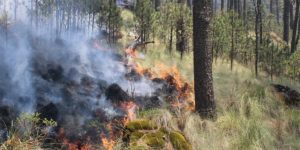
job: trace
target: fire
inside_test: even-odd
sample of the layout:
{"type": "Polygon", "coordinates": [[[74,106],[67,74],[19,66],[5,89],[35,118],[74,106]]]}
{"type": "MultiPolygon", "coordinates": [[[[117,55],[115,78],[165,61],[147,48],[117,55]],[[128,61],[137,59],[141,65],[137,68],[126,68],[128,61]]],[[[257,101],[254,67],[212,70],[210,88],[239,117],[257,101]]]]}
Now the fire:
{"type": "Polygon", "coordinates": [[[107,124],[107,128],[109,131],[109,137],[108,139],[104,133],[99,134],[101,135],[100,136],[102,143],[103,147],[107,150],[113,150],[113,148],[116,142],[115,143],[114,136],[115,138],[114,134],[115,135],[113,131],[112,124],[111,122],[107,124]]]}
{"type": "Polygon", "coordinates": [[[121,103],[120,107],[124,110],[125,110],[127,114],[125,118],[124,119],[123,123],[126,125],[129,122],[135,119],[136,119],[136,109],[139,107],[132,101],[127,102],[121,103]]]}
{"type": "Polygon", "coordinates": [[[113,150],[114,146],[116,143],[116,139],[115,139],[119,133],[117,132],[113,129],[113,125],[116,123],[120,123],[123,125],[125,125],[131,121],[135,119],[136,119],[136,109],[139,107],[132,101],[127,101],[129,102],[124,102],[119,104],[118,106],[126,112],[126,116],[121,121],[123,122],[119,122],[117,119],[115,123],[114,121],[108,123],[107,126],[107,128],[109,132],[109,137],[108,137],[103,133],[100,134],[100,136],[104,149],[109,150],[113,150]]]}
{"type": "Polygon", "coordinates": [[[113,149],[115,142],[116,141],[106,138],[104,134],[102,134],[100,135],[103,146],[106,150],[113,150],[113,149]]]}
{"type": "Polygon", "coordinates": [[[139,55],[138,54],[136,50],[131,48],[127,48],[125,51],[126,55],[129,57],[135,58],[139,55]]]}
{"type": "Polygon", "coordinates": [[[65,139],[65,132],[64,128],[60,128],[59,133],[59,137],[63,142],[63,144],[68,145],[68,149],[71,150],[90,150],[91,148],[91,146],[87,144],[84,144],[79,141],[74,142],[70,142],[66,137],[65,139]]]}
{"type": "MultiPolygon", "coordinates": [[[[148,69],[137,63],[136,62],[133,69],[139,74],[143,76],[145,76],[151,79],[158,78],[160,78],[164,80],[169,84],[175,87],[178,92],[178,96],[176,100],[171,100],[170,104],[171,106],[193,111],[195,105],[193,93],[193,86],[187,82],[185,78],[183,77],[178,69],[175,65],[171,67],[167,67],[167,66],[161,63],[157,63],[154,68],[154,70],[148,69]]],[[[131,115],[128,112],[129,116],[131,115]]]]}

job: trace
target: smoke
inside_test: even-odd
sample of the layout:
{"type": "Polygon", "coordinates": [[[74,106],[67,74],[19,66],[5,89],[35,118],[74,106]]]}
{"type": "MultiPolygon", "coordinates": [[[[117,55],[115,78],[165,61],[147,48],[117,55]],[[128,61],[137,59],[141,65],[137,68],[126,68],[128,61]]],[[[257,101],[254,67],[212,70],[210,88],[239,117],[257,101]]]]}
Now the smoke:
{"type": "MultiPolygon", "coordinates": [[[[133,94],[143,100],[152,96],[160,86],[148,79],[143,77],[139,80],[130,81],[126,75],[130,72],[124,63],[124,57],[115,49],[109,47],[105,40],[99,40],[99,37],[106,37],[97,33],[87,34],[82,30],[71,30],[63,31],[58,35],[49,28],[49,22],[39,22],[38,28],[31,24],[29,17],[22,16],[23,19],[9,24],[8,26],[0,24],[0,106],[7,106],[17,112],[18,114],[24,112],[31,113],[38,112],[42,114],[42,117],[53,119],[57,121],[59,126],[64,128],[67,135],[72,134],[76,131],[86,131],[82,130],[88,122],[96,118],[104,120],[108,120],[125,115],[124,110],[115,106],[112,101],[106,97],[106,90],[111,85],[116,84],[129,95],[133,94]]],[[[9,18],[11,20],[11,11],[9,18]]],[[[80,135],[81,133],[74,133],[80,135]]]]}
{"type": "MultiPolygon", "coordinates": [[[[101,48],[95,48],[95,39],[87,36],[85,34],[76,32],[60,37],[55,37],[44,29],[39,30],[43,32],[36,33],[25,24],[15,23],[7,29],[1,27],[0,38],[1,43],[0,48],[1,53],[0,58],[0,105],[8,106],[18,111],[18,113],[25,112],[33,113],[34,112],[40,112],[46,106],[53,103],[58,112],[53,112],[54,118],[63,126],[67,128],[81,128],[86,122],[94,117],[96,112],[101,110],[107,118],[112,118],[119,115],[124,115],[124,112],[115,107],[105,96],[105,88],[113,83],[117,83],[122,89],[128,93],[133,93],[137,96],[151,96],[155,90],[155,86],[150,80],[142,78],[140,81],[129,81],[126,77],[128,71],[124,64],[122,56],[116,50],[110,49],[107,50],[107,44],[99,42],[101,48]]],[[[53,107],[49,113],[53,110],[53,107]]]]}
{"type": "Polygon", "coordinates": [[[11,30],[9,35],[2,27],[1,30],[0,39],[1,43],[0,49],[1,53],[0,58],[0,65],[1,63],[0,70],[1,70],[0,75],[1,103],[17,107],[21,111],[31,112],[35,103],[34,89],[32,86],[32,78],[30,62],[32,54],[31,53],[31,48],[29,44],[26,40],[21,39],[28,39],[27,35],[24,31],[16,29],[17,27],[11,30]]]}

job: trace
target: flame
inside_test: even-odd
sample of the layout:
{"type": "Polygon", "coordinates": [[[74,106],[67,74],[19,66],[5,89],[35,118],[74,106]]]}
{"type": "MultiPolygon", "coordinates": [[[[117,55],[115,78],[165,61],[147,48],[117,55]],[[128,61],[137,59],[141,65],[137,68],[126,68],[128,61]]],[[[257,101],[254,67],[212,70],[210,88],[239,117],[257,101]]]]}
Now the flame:
{"type": "Polygon", "coordinates": [[[187,82],[178,69],[176,65],[169,67],[161,63],[159,63],[155,64],[154,70],[148,69],[137,63],[135,63],[134,68],[137,73],[143,76],[146,76],[151,79],[158,78],[160,78],[164,80],[169,84],[175,87],[178,92],[178,96],[176,100],[170,100],[170,104],[172,107],[176,107],[181,108],[187,110],[193,111],[195,107],[194,108],[195,105],[193,93],[193,86],[187,82]]]}
{"type": "Polygon", "coordinates": [[[130,102],[125,102],[121,103],[120,107],[124,110],[125,110],[127,114],[123,121],[124,126],[125,125],[129,123],[131,121],[135,119],[136,119],[136,109],[139,107],[132,101],[128,101],[130,102]]]}
{"type": "Polygon", "coordinates": [[[107,136],[102,132],[100,135],[100,139],[101,137],[102,144],[104,148],[104,149],[109,150],[113,150],[115,143],[116,143],[114,139],[115,136],[113,135],[115,135],[113,131],[112,124],[111,122],[107,124],[107,128],[109,131],[109,138],[105,137],[107,136]]]}
{"type": "Polygon", "coordinates": [[[91,146],[87,144],[83,144],[82,142],[78,141],[74,142],[70,142],[66,137],[65,139],[65,132],[64,128],[60,128],[59,131],[59,137],[63,142],[63,144],[68,145],[69,150],[90,150],[91,148],[91,146]]]}
{"type": "Polygon", "coordinates": [[[126,56],[128,56],[134,58],[136,58],[138,56],[138,52],[134,49],[130,48],[128,48],[125,50],[126,56]]]}

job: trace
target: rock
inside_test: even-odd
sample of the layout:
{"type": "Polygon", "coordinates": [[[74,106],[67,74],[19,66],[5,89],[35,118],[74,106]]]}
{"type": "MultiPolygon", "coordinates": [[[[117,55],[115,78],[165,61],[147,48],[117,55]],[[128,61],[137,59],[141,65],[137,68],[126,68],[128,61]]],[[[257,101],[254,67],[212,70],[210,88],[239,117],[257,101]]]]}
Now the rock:
{"type": "Polygon", "coordinates": [[[9,134],[7,129],[0,129],[0,145],[6,141],[8,140],[9,134]]]}
{"type": "Polygon", "coordinates": [[[150,147],[156,149],[160,149],[164,148],[167,142],[166,141],[166,135],[162,132],[159,130],[158,131],[150,133],[144,135],[141,140],[150,147]]]}
{"type": "Polygon", "coordinates": [[[106,89],[105,94],[107,99],[111,100],[111,102],[117,104],[121,102],[128,101],[130,100],[130,98],[128,94],[117,84],[113,84],[111,85],[106,89]]]}
{"type": "Polygon", "coordinates": [[[143,130],[153,130],[158,128],[157,126],[149,121],[145,120],[135,120],[127,124],[125,128],[130,131],[143,130]]]}
{"type": "Polygon", "coordinates": [[[137,96],[139,97],[135,97],[135,99],[139,106],[142,106],[139,108],[149,109],[154,108],[158,108],[162,106],[163,105],[163,101],[157,96],[137,96]]]}
{"type": "MultiPolygon", "coordinates": [[[[51,64],[48,64],[46,68],[46,71],[40,70],[38,70],[38,72],[41,76],[44,79],[48,81],[58,81],[62,79],[63,77],[63,73],[64,71],[62,67],[63,66],[51,64]]],[[[42,69],[44,69],[43,67],[42,69]]]]}
{"type": "Polygon", "coordinates": [[[284,101],[286,105],[296,106],[300,107],[300,93],[298,91],[294,90],[287,86],[285,86],[278,84],[274,84],[270,85],[275,89],[275,91],[279,93],[280,94],[282,95],[280,96],[284,101]]]}
{"type": "Polygon", "coordinates": [[[185,138],[180,132],[176,131],[172,131],[169,136],[170,136],[170,140],[175,150],[192,150],[192,146],[189,144],[185,138]]]}
{"type": "Polygon", "coordinates": [[[136,70],[132,69],[131,71],[125,74],[126,79],[132,81],[139,81],[143,78],[142,77],[136,70]]]}
{"type": "Polygon", "coordinates": [[[40,117],[41,119],[45,119],[57,121],[58,119],[59,111],[55,104],[51,103],[49,103],[49,104],[43,107],[38,110],[38,113],[40,113],[40,117]]]}
{"type": "Polygon", "coordinates": [[[13,108],[11,108],[8,106],[0,106],[0,130],[3,129],[9,129],[11,126],[11,122],[15,119],[16,115],[16,113],[13,108]]]}

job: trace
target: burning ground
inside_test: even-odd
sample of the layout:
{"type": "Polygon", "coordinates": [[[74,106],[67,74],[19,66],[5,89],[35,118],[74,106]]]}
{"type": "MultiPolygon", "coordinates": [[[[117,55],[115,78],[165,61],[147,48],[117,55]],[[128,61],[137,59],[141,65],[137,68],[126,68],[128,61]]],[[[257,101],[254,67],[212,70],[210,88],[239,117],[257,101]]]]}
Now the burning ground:
{"type": "MultiPolygon", "coordinates": [[[[112,149],[115,143],[119,138],[130,143],[127,132],[130,125],[131,121],[135,120],[136,113],[140,110],[144,110],[169,106],[183,110],[188,110],[193,109],[193,103],[191,99],[192,88],[180,75],[176,68],[169,68],[159,65],[163,69],[159,72],[155,72],[145,68],[133,61],[135,56],[128,52],[128,49],[124,51],[124,55],[117,52],[116,50],[108,49],[105,43],[101,42],[98,38],[85,38],[85,36],[80,34],[73,34],[67,37],[52,38],[45,34],[36,35],[28,30],[22,29],[17,25],[12,27],[7,31],[1,28],[1,43],[5,43],[0,46],[2,54],[0,60],[0,67],[1,71],[0,76],[0,108],[1,125],[0,123],[1,142],[5,142],[9,133],[14,126],[12,122],[16,120],[21,113],[39,113],[39,118],[56,121],[57,126],[49,128],[41,121],[37,123],[41,130],[48,129],[42,135],[46,137],[42,144],[42,148],[85,149],[96,149],[100,147],[107,149],[112,149]]],[[[22,128],[17,132],[23,132],[22,128]]],[[[159,130],[157,126],[153,128],[159,130]]]]}

